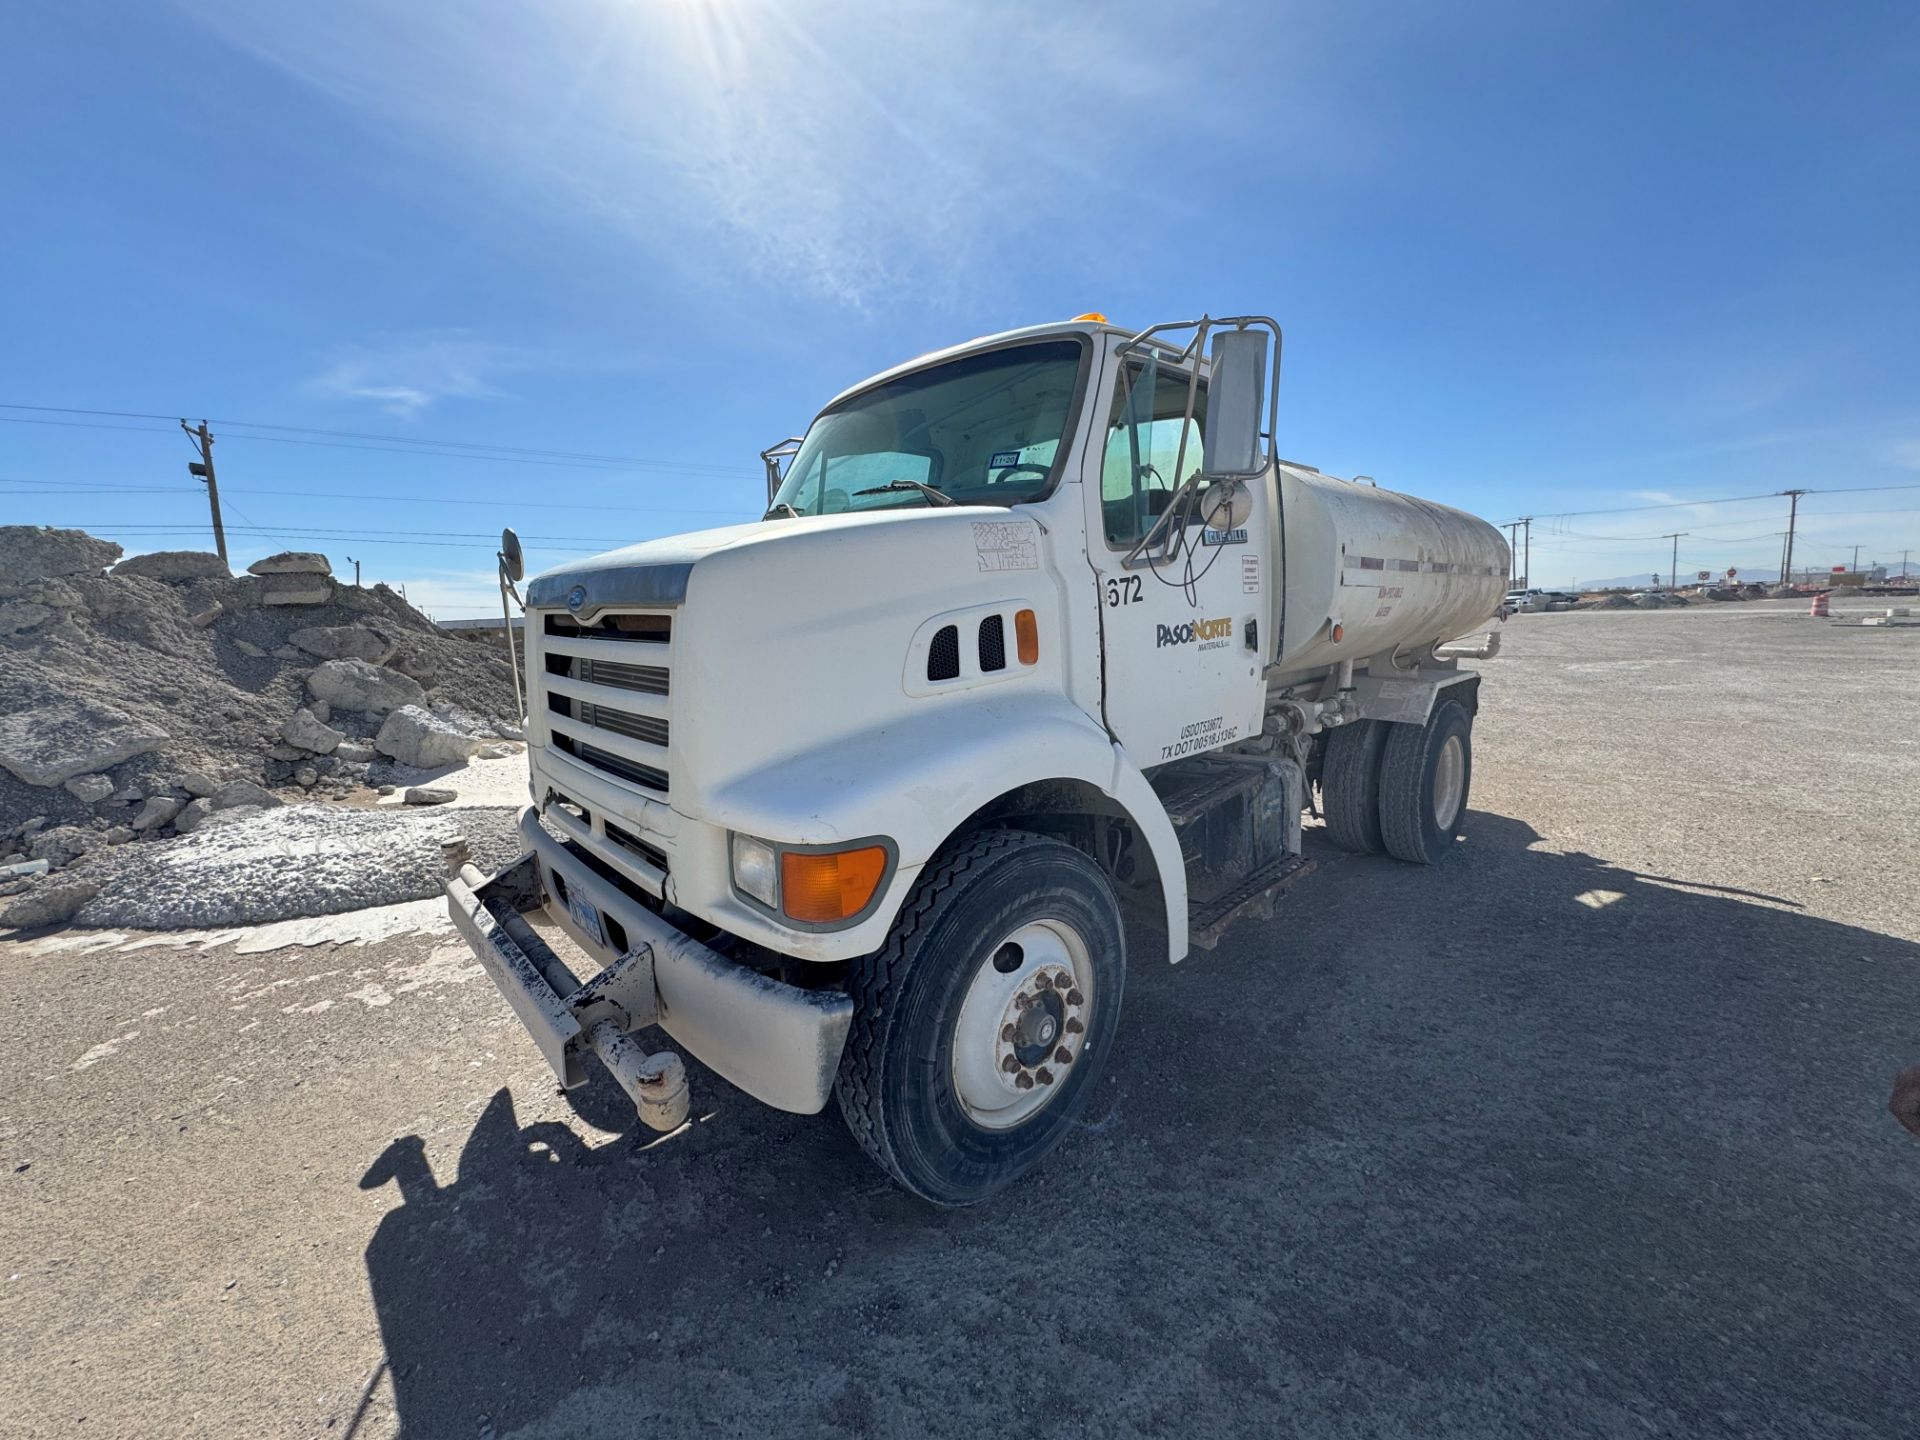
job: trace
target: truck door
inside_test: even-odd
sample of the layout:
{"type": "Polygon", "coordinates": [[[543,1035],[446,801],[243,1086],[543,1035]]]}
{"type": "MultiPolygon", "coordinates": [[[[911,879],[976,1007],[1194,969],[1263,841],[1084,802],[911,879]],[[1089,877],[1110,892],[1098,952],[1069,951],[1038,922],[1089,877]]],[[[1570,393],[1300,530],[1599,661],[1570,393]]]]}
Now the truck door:
{"type": "Polygon", "coordinates": [[[1253,509],[1242,527],[1211,530],[1197,520],[1186,529],[1173,559],[1161,561],[1162,541],[1129,565],[1125,558],[1168,507],[1181,475],[1200,471],[1204,460],[1206,391],[1203,382],[1188,420],[1189,373],[1160,356],[1135,352],[1111,368],[1100,426],[1096,427],[1081,488],[1088,506],[1087,535],[1101,625],[1104,718],[1108,728],[1142,769],[1212,750],[1257,733],[1263,704],[1261,645],[1272,640],[1253,628],[1261,623],[1271,560],[1264,552],[1271,487],[1252,485],[1253,509]]]}

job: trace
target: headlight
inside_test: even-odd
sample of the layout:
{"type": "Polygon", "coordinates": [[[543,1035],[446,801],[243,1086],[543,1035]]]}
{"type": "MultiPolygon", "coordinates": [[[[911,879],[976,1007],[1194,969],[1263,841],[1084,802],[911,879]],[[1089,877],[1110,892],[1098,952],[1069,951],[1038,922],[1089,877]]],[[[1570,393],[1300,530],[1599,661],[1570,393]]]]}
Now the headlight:
{"type": "Polygon", "coordinates": [[[778,861],[774,848],[765,842],[743,834],[735,834],[732,839],[732,868],[734,885],[742,892],[772,909],[778,909],[777,888],[778,861]]]}

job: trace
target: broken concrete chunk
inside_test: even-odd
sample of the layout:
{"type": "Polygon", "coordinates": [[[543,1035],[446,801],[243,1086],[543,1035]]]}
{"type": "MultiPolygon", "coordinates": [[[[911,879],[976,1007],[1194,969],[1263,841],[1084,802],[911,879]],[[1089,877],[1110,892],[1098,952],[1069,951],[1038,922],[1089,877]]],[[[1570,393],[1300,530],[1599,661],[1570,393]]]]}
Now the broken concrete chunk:
{"type": "Polygon", "coordinates": [[[296,711],[282,726],[282,735],[287,744],[301,751],[322,755],[332,753],[345,738],[345,734],[322,723],[310,710],[303,708],[296,711]]]}
{"type": "Polygon", "coordinates": [[[431,787],[410,787],[404,792],[403,801],[406,805],[421,806],[429,806],[450,803],[456,799],[456,792],[450,789],[431,787]]]}
{"type": "Polygon", "coordinates": [[[254,782],[242,779],[229,782],[221,787],[212,798],[213,810],[226,811],[245,806],[266,808],[279,806],[283,803],[278,797],[254,782]]]}
{"type": "Polygon", "coordinates": [[[182,801],[168,796],[155,796],[147,800],[131,822],[131,828],[138,833],[158,828],[173,820],[182,808],[182,801]]]}
{"type": "Polygon", "coordinates": [[[293,632],[287,637],[294,646],[320,659],[360,659],[377,665],[386,663],[394,654],[396,646],[385,634],[369,626],[357,625],[307,627],[293,632]]]}
{"type": "Polygon", "coordinates": [[[157,749],[169,739],[167,733],[111,707],[64,696],[0,718],[0,765],[28,785],[55,786],[74,776],[102,771],[134,756],[157,749]]]}
{"type": "Polygon", "coordinates": [[[63,781],[63,788],[86,804],[93,804],[106,799],[114,793],[116,786],[112,778],[104,774],[95,773],[75,776],[63,781]]]}
{"type": "Polygon", "coordinates": [[[384,714],[404,706],[424,704],[426,694],[415,681],[395,671],[357,659],[330,660],[317,667],[307,679],[308,690],[315,697],[338,709],[384,714]]]}
{"type": "Polygon", "coordinates": [[[125,825],[118,825],[112,827],[105,832],[105,837],[108,845],[113,846],[121,845],[132,841],[135,837],[135,833],[131,826],[125,825]]]}
{"type": "Polygon", "coordinates": [[[189,772],[180,778],[180,786],[190,797],[204,797],[213,795],[218,787],[210,778],[199,772],[189,772]]]}
{"type": "Polygon", "coordinates": [[[184,551],[160,551],[134,556],[117,564],[112,573],[117,576],[137,576],[168,583],[181,583],[210,578],[230,578],[228,565],[216,553],[184,551]]]}
{"type": "Polygon", "coordinates": [[[393,711],[374,740],[374,748],[406,765],[420,768],[435,768],[463,763],[480,744],[477,738],[457,728],[450,722],[415,705],[409,705],[393,711]]]}
{"type": "Polygon", "coordinates": [[[195,627],[204,629],[210,625],[225,612],[223,604],[216,602],[213,606],[197,615],[190,617],[188,623],[195,627]]]}
{"type": "Polygon", "coordinates": [[[121,557],[122,546],[96,538],[83,531],[26,526],[0,526],[0,586],[22,586],[31,582],[77,576],[97,576],[121,557]]]}
{"type": "Polygon", "coordinates": [[[243,639],[236,639],[232,642],[235,649],[252,658],[267,658],[268,652],[259,646],[243,639]]]}
{"type": "Polygon", "coordinates": [[[0,913],[0,927],[31,929],[62,923],[68,920],[87,902],[100,893],[100,883],[90,880],[71,880],[51,884],[43,883],[0,913]]]}
{"type": "Polygon", "coordinates": [[[30,859],[47,861],[52,869],[58,869],[104,844],[104,836],[90,828],[69,825],[56,827],[37,834],[28,843],[27,852],[30,859]]]}
{"type": "Polygon", "coordinates": [[[190,833],[200,825],[212,811],[212,800],[203,797],[194,799],[184,806],[174,820],[174,825],[177,832],[183,834],[190,833]]]}
{"type": "Polygon", "coordinates": [[[324,724],[331,720],[331,706],[325,701],[315,699],[307,707],[316,720],[324,724]]]}
{"type": "Polygon", "coordinates": [[[315,574],[325,576],[331,574],[331,566],[326,556],[315,552],[288,551],[269,556],[253,563],[247,568],[250,574],[261,576],[296,574],[302,575],[315,574]]]}
{"type": "Polygon", "coordinates": [[[16,862],[0,866],[0,879],[13,879],[43,875],[49,872],[52,867],[47,859],[36,859],[16,862]]]}
{"type": "Polygon", "coordinates": [[[310,765],[302,765],[295,768],[293,772],[293,781],[303,789],[312,789],[319,781],[318,771],[310,765]]]}
{"type": "Polygon", "coordinates": [[[54,611],[42,604],[22,601],[0,604],[0,636],[20,634],[32,630],[45,623],[53,617],[54,611]]]}
{"type": "Polygon", "coordinates": [[[259,597],[259,603],[266,605],[314,605],[330,603],[333,593],[333,582],[322,574],[276,574],[267,576],[259,597]]]}
{"type": "Polygon", "coordinates": [[[370,745],[344,740],[333,752],[334,758],[344,763],[363,764],[371,762],[375,757],[375,751],[370,745]]]}

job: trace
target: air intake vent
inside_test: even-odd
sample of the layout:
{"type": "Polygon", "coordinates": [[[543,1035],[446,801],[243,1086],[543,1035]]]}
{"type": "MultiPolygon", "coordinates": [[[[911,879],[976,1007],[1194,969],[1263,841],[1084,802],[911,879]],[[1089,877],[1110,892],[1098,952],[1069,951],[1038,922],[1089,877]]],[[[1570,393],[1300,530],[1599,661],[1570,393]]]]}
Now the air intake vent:
{"type": "Polygon", "coordinates": [[[941,628],[933,637],[928,650],[927,678],[930,682],[950,680],[958,677],[960,672],[959,659],[959,640],[957,626],[948,625],[941,628]]]}
{"type": "Polygon", "coordinates": [[[995,614],[984,618],[980,623],[978,633],[979,666],[983,673],[1003,670],[1006,666],[1004,624],[1001,615],[995,614]]]}

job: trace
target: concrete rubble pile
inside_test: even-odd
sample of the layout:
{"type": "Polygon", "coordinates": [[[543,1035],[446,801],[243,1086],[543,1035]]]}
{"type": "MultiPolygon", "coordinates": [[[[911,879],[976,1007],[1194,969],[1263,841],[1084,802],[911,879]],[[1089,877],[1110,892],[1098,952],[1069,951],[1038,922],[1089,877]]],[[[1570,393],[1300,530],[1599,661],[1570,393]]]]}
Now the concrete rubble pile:
{"type": "Polygon", "coordinates": [[[0,530],[0,929],[60,923],[89,905],[110,914],[111,888],[153,844],[260,816],[289,802],[371,805],[376,793],[433,779],[425,772],[518,750],[517,707],[506,654],[451,638],[384,584],[362,589],[335,581],[325,556],[298,551],[269,556],[235,577],[215,554],[161,551],[121,560],[121,546],[78,531],[4,525],[0,530]]]}

